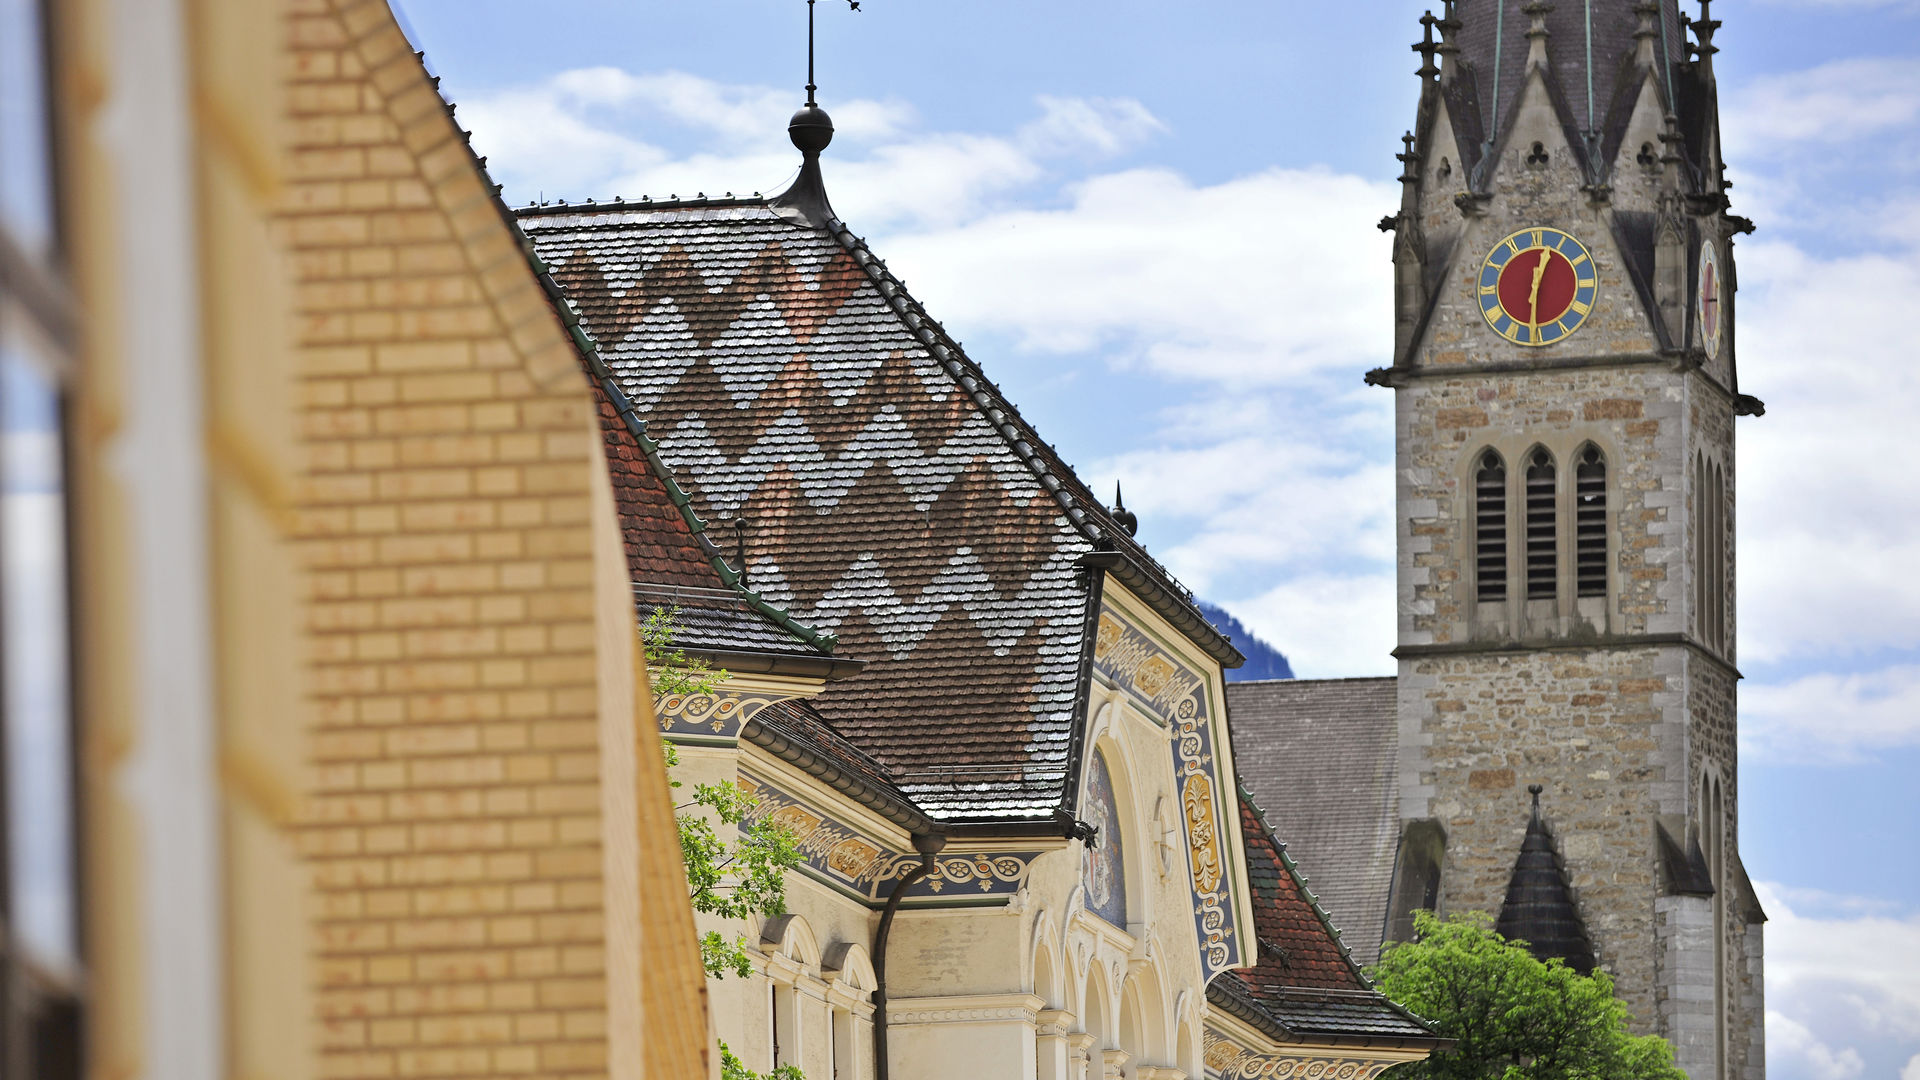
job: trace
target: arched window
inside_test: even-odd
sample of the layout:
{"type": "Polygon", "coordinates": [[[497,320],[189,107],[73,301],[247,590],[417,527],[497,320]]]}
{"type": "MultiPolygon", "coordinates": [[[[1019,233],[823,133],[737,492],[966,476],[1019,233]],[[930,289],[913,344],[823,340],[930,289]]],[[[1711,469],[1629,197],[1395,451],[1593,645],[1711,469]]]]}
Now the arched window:
{"type": "Polygon", "coordinates": [[[1534,451],[1528,459],[1525,475],[1526,599],[1533,600],[1556,598],[1558,565],[1557,537],[1556,477],[1553,457],[1543,448],[1534,451]]]}
{"type": "Polygon", "coordinates": [[[1713,468],[1713,487],[1710,492],[1713,503],[1713,534],[1707,538],[1713,552],[1713,598],[1707,607],[1707,614],[1713,627],[1713,645],[1717,650],[1726,651],[1726,471],[1716,464],[1713,468]]]}
{"type": "Polygon", "coordinates": [[[1578,597],[1605,597],[1607,590],[1607,484],[1605,459],[1596,446],[1588,445],[1576,464],[1575,512],[1574,516],[1576,588],[1578,597]]]}
{"type": "Polygon", "coordinates": [[[1708,502],[1705,458],[1703,453],[1697,453],[1693,481],[1694,500],[1695,504],[1693,558],[1694,596],[1698,633],[1702,641],[1710,644],[1708,612],[1708,502]]]}
{"type": "Polygon", "coordinates": [[[1482,602],[1498,602],[1507,599],[1507,496],[1505,464],[1498,453],[1489,448],[1482,457],[1475,473],[1475,542],[1477,599],[1482,602]]]}

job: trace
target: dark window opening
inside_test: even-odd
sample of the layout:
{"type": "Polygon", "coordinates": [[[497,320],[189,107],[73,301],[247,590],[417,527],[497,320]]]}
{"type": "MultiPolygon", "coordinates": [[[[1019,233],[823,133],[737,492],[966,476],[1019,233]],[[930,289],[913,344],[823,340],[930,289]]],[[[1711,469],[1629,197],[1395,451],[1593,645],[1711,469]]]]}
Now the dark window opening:
{"type": "Polygon", "coordinates": [[[1545,449],[1534,451],[1526,470],[1526,599],[1554,599],[1557,594],[1557,543],[1556,480],[1553,460],[1545,449]]]}
{"type": "Polygon", "coordinates": [[[1577,596],[1582,597],[1604,597],[1607,587],[1606,464],[1597,447],[1588,446],[1577,465],[1575,513],[1577,596]]]}
{"type": "Polygon", "coordinates": [[[1550,160],[1549,155],[1542,142],[1534,142],[1525,162],[1531,167],[1538,168],[1544,167],[1550,160]]]}
{"type": "Polygon", "coordinates": [[[1656,169],[1658,165],[1658,159],[1654,152],[1651,142],[1642,145],[1636,157],[1636,161],[1642,168],[1650,171],[1656,169]]]}
{"type": "Polygon", "coordinates": [[[1507,532],[1506,475],[1504,463],[1496,452],[1489,450],[1483,457],[1475,476],[1475,520],[1477,597],[1479,601],[1504,601],[1507,596],[1507,532]]]}

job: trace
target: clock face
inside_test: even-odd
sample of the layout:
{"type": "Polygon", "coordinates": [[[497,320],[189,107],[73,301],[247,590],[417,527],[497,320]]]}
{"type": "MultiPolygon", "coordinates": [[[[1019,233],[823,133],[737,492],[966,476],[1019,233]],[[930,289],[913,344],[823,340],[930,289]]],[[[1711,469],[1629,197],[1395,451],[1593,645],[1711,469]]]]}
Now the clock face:
{"type": "Polygon", "coordinates": [[[1479,302],[1487,322],[1495,332],[1515,344],[1532,347],[1552,345],[1574,333],[1590,315],[1597,291],[1596,273],[1589,251],[1571,235],[1553,228],[1532,228],[1519,231],[1498,242],[1485,260],[1478,279],[1479,302]]]}
{"type": "Polygon", "coordinates": [[[1717,359],[1723,333],[1722,281],[1715,244],[1710,241],[1702,245],[1698,275],[1697,317],[1701,331],[1702,344],[1708,359],[1717,359]]]}

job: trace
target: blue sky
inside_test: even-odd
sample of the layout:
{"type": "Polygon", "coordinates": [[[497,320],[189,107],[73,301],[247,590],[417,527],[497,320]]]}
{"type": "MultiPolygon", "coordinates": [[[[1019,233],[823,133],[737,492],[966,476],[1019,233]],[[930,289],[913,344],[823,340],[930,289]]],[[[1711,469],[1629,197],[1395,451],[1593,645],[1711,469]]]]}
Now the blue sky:
{"type": "MultiPolygon", "coordinates": [[[[1147,542],[1187,583],[1283,648],[1304,677],[1391,672],[1391,394],[1362,387],[1359,373],[1386,362],[1391,332],[1388,246],[1373,224],[1397,205],[1398,135],[1413,119],[1418,3],[1231,0],[1197,4],[864,0],[861,13],[821,0],[818,83],[840,132],[824,163],[833,202],[1091,483],[1123,481],[1147,542]]],[[[1738,249],[1741,388],[1768,401],[1767,417],[1741,421],[1738,475],[1743,857],[1767,894],[1770,1064],[1774,1080],[1920,1079],[1920,849],[1908,827],[1920,809],[1920,513],[1906,433],[1920,413],[1920,381],[1903,318],[1920,294],[1920,1],[1893,0],[1724,0],[1718,62],[1735,209],[1761,225],[1738,249]]],[[[805,80],[802,0],[545,0],[401,0],[406,19],[511,200],[779,190],[797,165],[783,130],[805,80]]]]}

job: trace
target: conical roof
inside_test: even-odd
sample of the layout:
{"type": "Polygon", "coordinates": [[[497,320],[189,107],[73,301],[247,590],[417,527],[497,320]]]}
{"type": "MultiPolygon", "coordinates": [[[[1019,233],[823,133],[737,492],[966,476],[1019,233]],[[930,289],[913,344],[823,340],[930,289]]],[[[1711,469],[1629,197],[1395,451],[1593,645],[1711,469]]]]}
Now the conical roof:
{"type": "Polygon", "coordinates": [[[1595,965],[1592,947],[1563,868],[1553,846],[1551,833],[1541,816],[1539,798],[1542,787],[1536,784],[1528,787],[1533,800],[1531,817],[1495,928],[1505,937],[1525,941],[1533,955],[1542,960],[1557,958],[1584,975],[1591,972],[1595,965]]]}

